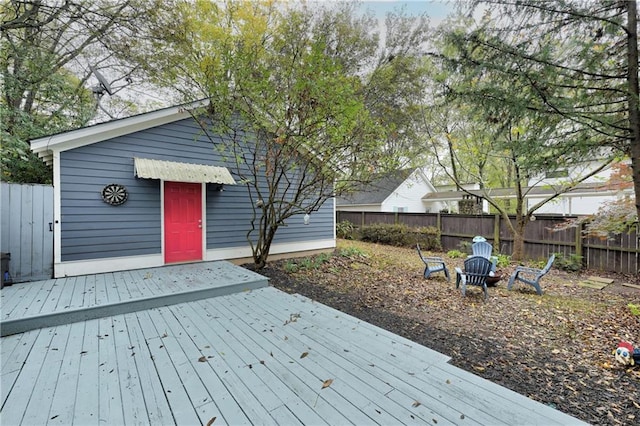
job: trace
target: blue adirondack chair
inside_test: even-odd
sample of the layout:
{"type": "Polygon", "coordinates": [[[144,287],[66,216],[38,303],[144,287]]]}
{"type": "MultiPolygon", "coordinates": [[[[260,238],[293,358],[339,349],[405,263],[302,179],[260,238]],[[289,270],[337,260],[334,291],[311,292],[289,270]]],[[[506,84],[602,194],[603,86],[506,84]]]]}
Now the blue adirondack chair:
{"type": "Polygon", "coordinates": [[[472,244],[472,256],[482,256],[488,259],[492,262],[492,271],[495,272],[497,265],[497,257],[492,255],[493,248],[491,244],[485,241],[479,241],[472,244]]]}
{"type": "Polygon", "coordinates": [[[481,256],[471,256],[464,261],[464,271],[456,267],[456,288],[461,287],[462,296],[466,296],[466,289],[467,285],[473,285],[483,287],[485,301],[487,300],[488,296],[487,282],[486,281],[491,271],[492,265],[491,261],[485,257],[481,256]]]}
{"type": "Polygon", "coordinates": [[[424,256],[421,251],[419,244],[417,244],[416,247],[418,253],[421,259],[425,264],[424,277],[429,278],[432,273],[439,272],[444,272],[447,281],[450,281],[450,277],[449,272],[443,259],[439,257],[424,256]]]}
{"type": "Polygon", "coordinates": [[[547,263],[543,269],[541,269],[518,266],[511,276],[506,289],[510,290],[516,281],[520,281],[526,284],[532,285],[536,290],[539,296],[543,294],[540,284],[540,279],[549,272],[555,259],[555,254],[552,254],[548,260],[547,263]]]}

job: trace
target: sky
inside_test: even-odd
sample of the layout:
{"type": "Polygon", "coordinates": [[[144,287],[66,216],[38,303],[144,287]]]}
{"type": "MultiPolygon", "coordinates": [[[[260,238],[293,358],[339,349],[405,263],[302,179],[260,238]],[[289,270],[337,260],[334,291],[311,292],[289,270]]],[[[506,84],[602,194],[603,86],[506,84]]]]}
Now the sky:
{"type": "Polygon", "coordinates": [[[371,10],[380,17],[384,17],[385,13],[392,11],[397,8],[404,7],[409,15],[417,15],[425,13],[434,21],[444,19],[447,15],[453,11],[453,5],[445,0],[420,0],[404,1],[382,0],[368,0],[362,2],[362,8],[371,10]]]}

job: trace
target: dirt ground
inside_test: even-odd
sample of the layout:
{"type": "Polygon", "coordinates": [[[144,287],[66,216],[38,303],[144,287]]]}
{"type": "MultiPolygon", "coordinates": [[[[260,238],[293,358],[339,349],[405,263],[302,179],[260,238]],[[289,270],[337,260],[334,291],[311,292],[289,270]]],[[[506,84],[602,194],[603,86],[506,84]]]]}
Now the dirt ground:
{"type": "MultiPolygon", "coordinates": [[[[532,287],[519,284],[511,291],[506,290],[507,279],[490,288],[488,301],[484,301],[481,287],[469,288],[465,298],[455,286],[455,266],[462,267],[462,259],[449,259],[442,253],[429,253],[445,257],[452,276],[449,283],[442,276],[427,279],[423,278],[423,265],[415,250],[349,241],[340,241],[334,255],[272,262],[259,272],[270,278],[270,284],[289,293],[298,293],[403,336],[449,356],[455,365],[592,424],[604,425],[640,424],[640,365],[630,368],[616,364],[612,354],[620,340],[630,341],[635,347],[640,346],[640,315],[633,315],[633,305],[640,307],[640,289],[621,285],[625,283],[640,285],[639,278],[595,272],[569,273],[553,268],[542,280],[544,295],[539,297],[532,287]],[[580,286],[584,278],[593,275],[611,278],[615,281],[601,290],[580,286]]],[[[515,265],[499,270],[507,278],[515,265]]]]}

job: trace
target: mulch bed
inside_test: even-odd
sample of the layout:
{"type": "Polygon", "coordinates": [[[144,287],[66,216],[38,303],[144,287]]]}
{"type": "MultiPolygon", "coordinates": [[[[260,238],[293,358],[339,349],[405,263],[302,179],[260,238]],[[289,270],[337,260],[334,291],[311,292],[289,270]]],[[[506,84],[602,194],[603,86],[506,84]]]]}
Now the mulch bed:
{"type": "Polygon", "coordinates": [[[603,274],[592,271],[583,274],[569,273],[553,269],[542,280],[544,295],[538,297],[533,287],[519,285],[511,291],[506,291],[506,282],[513,267],[500,269],[503,279],[489,290],[489,300],[484,302],[481,288],[469,288],[464,298],[456,288],[454,266],[461,266],[462,260],[445,258],[452,276],[452,283],[442,277],[422,278],[423,265],[414,250],[340,240],[335,255],[320,262],[296,259],[272,262],[258,272],[270,278],[271,285],[290,293],[298,293],[405,337],[452,357],[450,363],[592,424],[640,424],[640,366],[625,368],[615,363],[612,353],[621,339],[640,346],[640,316],[632,314],[628,304],[640,305],[640,290],[621,283],[640,284],[638,277],[603,274]],[[580,282],[590,275],[613,278],[614,282],[601,290],[581,286],[580,282]]]}

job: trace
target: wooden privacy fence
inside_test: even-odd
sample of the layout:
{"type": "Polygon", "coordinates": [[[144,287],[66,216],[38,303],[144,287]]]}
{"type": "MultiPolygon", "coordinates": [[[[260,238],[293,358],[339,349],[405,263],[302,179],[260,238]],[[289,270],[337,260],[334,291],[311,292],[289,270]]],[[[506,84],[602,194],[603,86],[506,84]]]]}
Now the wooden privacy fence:
{"type": "Polygon", "coordinates": [[[25,184],[13,184],[2,182],[0,188],[0,251],[4,253],[10,253],[9,272],[14,282],[48,279],[53,276],[53,234],[52,230],[53,214],[53,187],[49,185],[25,184]]]}
{"type": "MultiPolygon", "coordinates": [[[[551,216],[536,216],[536,220],[528,223],[525,232],[525,257],[538,260],[549,258],[551,253],[560,253],[564,256],[576,255],[582,256],[583,265],[590,269],[637,275],[640,267],[640,237],[637,224],[632,231],[614,236],[607,240],[583,236],[581,228],[571,228],[559,231],[554,230],[555,226],[573,217],[551,216]]],[[[475,236],[480,234],[495,246],[501,254],[511,254],[513,249],[513,237],[504,219],[498,215],[469,215],[430,213],[397,213],[336,211],[336,222],[349,221],[357,227],[367,225],[383,223],[390,224],[405,224],[412,227],[432,226],[440,230],[442,247],[446,251],[459,248],[460,241],[469,241],[475,236]]],[[[515,217],[510,217],[510,221],[515,221],[515,217]]]]}

